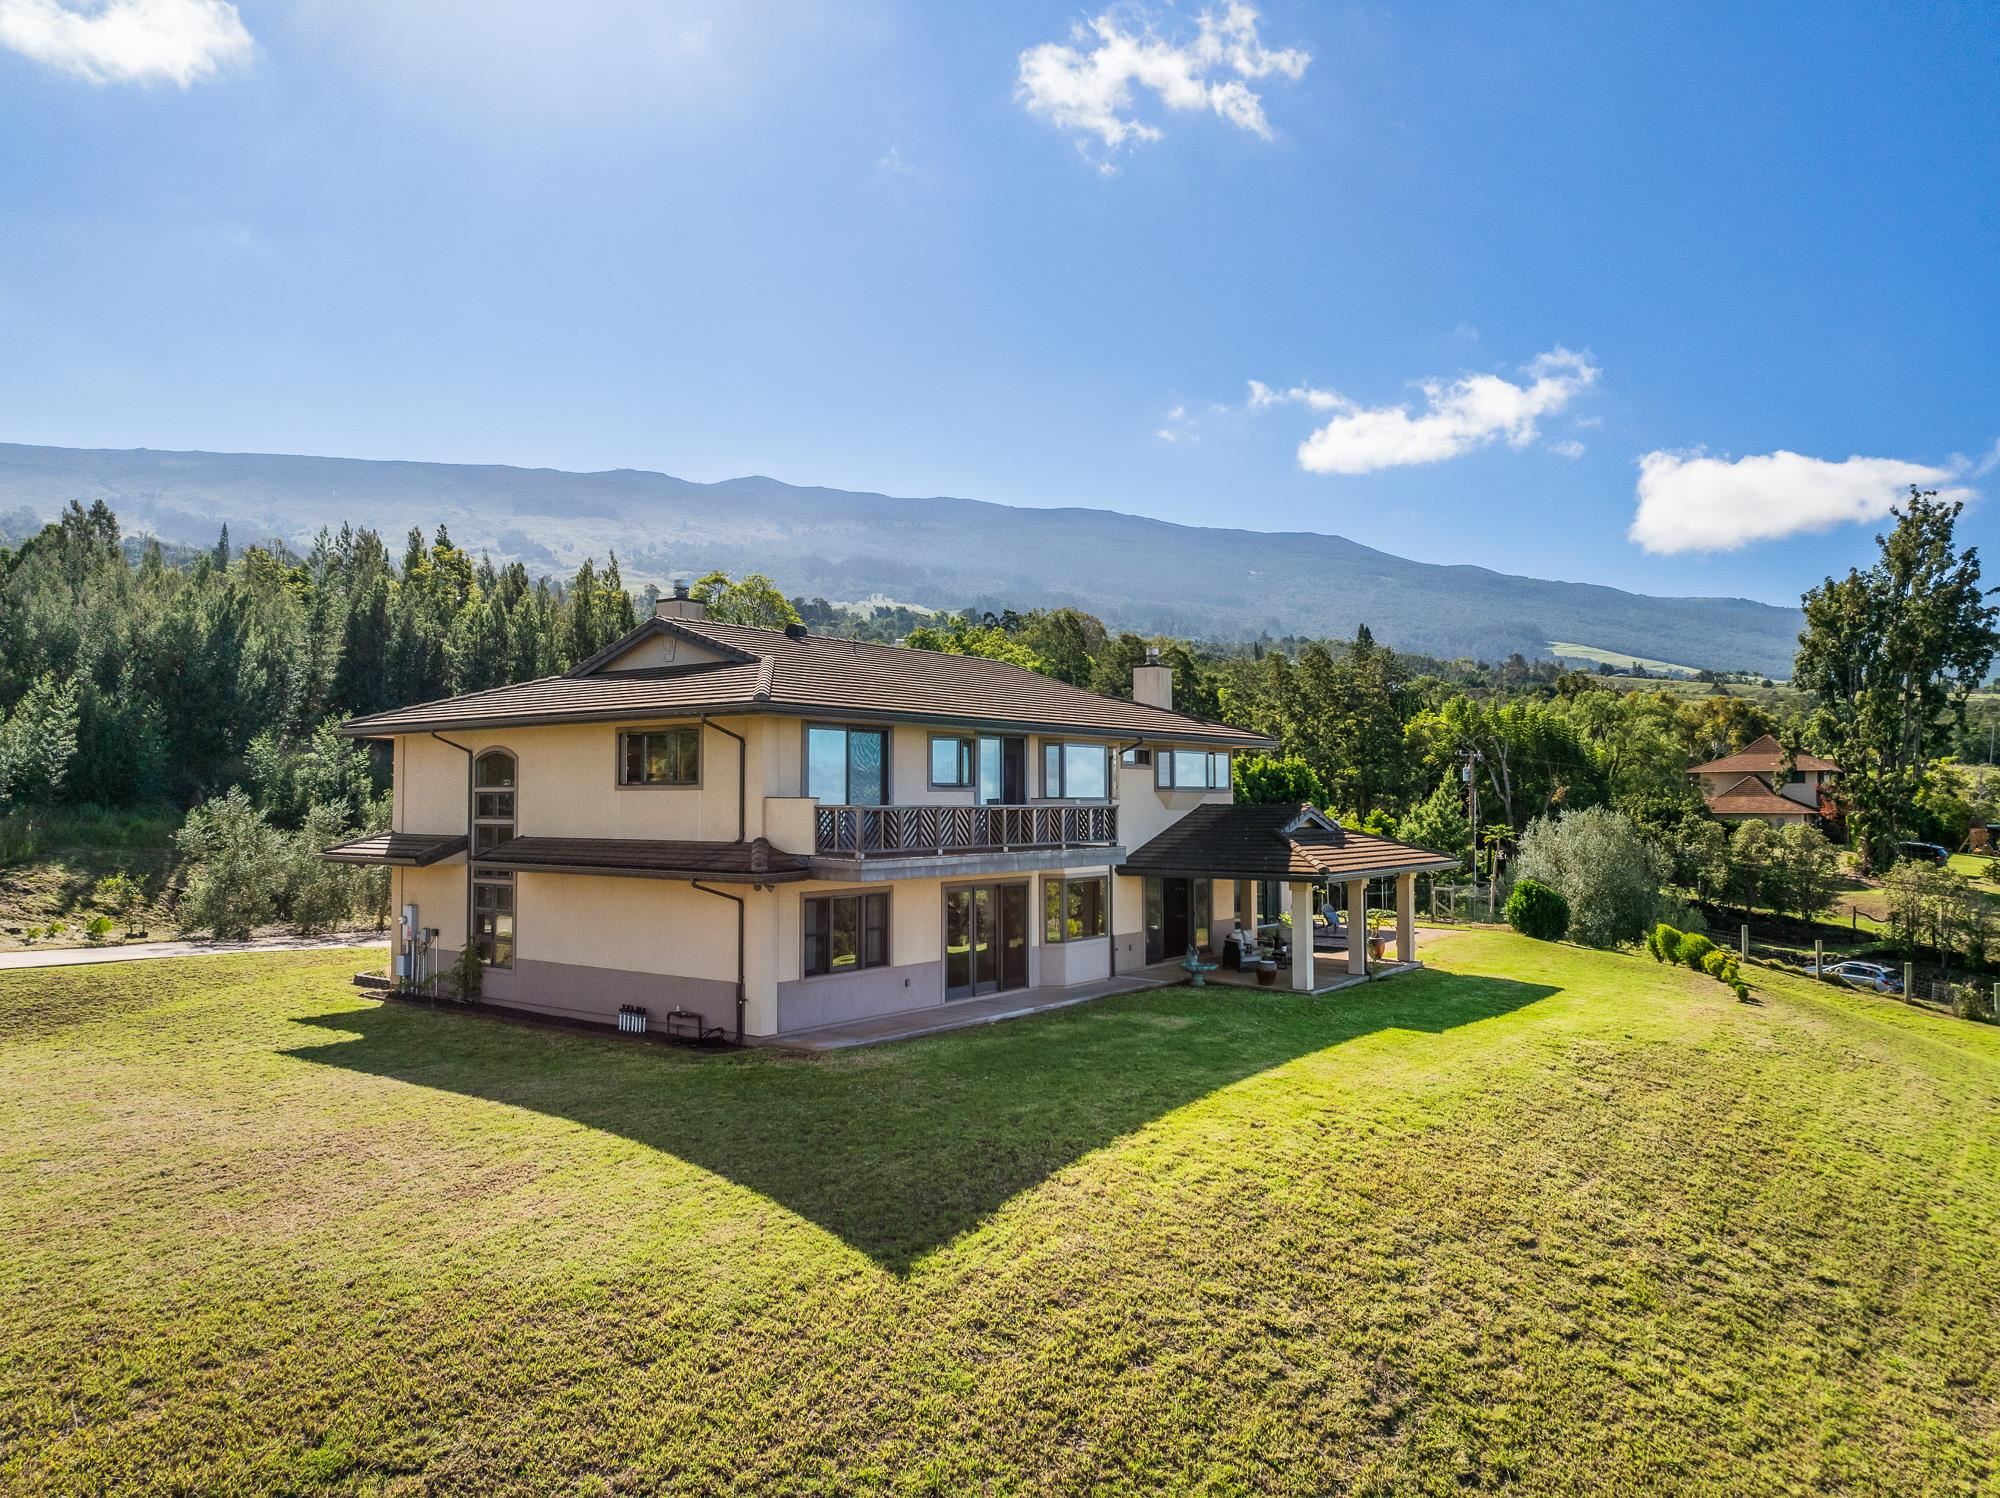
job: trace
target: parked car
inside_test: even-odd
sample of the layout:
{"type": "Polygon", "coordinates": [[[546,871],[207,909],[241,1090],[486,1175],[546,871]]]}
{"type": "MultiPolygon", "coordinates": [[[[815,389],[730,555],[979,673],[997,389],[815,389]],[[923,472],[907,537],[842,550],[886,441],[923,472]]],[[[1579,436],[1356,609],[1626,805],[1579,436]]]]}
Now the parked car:
{"type": "Polygon", "coordinates": [[[1847,960],[1827,964],[1821,974],[1825,978],[1881,994],[1900,995],[1904,987],[1901,975],[1890,967],[1880,964],[1856,960],[1847,960]]]}
{"type": "Polygon", "coordinates": [[[1947,865],[1950,857],[1949,850],[1938,844],[1915,841],[1908,841],[1897,844],[1898,858],[1926,862],[1941,866],[1947,865]]]}

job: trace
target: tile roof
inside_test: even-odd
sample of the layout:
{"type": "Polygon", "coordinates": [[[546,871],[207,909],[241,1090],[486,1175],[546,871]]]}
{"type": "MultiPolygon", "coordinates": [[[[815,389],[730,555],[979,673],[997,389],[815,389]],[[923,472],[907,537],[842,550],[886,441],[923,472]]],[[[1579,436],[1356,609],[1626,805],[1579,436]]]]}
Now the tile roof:
{"type": "Polygon", "coordinates": [[[1260,748],[1272,743],[1266,736],[1138,703],[1099,695],[1006,663],[919,650],[690,619],[653,619],[573,673],[352,718],[340,730],[357,738],[440,730],[732,712],[989,725],[1260,748]],[[659,631],[677,634],[725,653],[719,662],[624,671],[607,671],[598,663],[659,631]]]}
{"type": "Polygon", "coordinates": [[[765,838],[742,843],[535,836],[514,838],[485,851],[475,861],[481,866],[528,872],[552,872],[766,884],[806,879],[810,871],[805,859],[775,850],[765,838]]]}
{"type": "Polygon", "coordinates": [[[1342,827],[1301,802],[1259,805],[1233,803],[1200,805],[1129,856],[1118,871],[1123,874],[1295,880],[1344,880],[1398,873],[1456,868],[1457,858],[1406,845],[1377,835],[1342,827]]]}
{"type": "MultiPolygon", "coordinates": [[[[1779,769],[1784,759],[1784,748],[1774,736],[1766,734],[1734,754],[1692,767],[1690,774],[1755,773],[1769,774],[1779,769]]],[[[1801,771],[1837,772],[1840,768],[1836,763],[1800,751],[1792,756],[1792,767],[1801,771]]]]}
{"type": "Polygon", "coordinates": [[[343,842],[323,850],[319,856],[329,861],[358,864],[424,867],[466,850],[469,841],[464,834],[424,834],[405,832],[385,832],[343,842]]]}
{"type": "Polygon", "coordinates": [[[1733,815],[1814,815],[1818,811],[1816,806],[1794,801],[1775,792],[1768,782],[1755,774],[1746,774],[1716,794],[1705,799],[1710,813],[1733,815]]]}

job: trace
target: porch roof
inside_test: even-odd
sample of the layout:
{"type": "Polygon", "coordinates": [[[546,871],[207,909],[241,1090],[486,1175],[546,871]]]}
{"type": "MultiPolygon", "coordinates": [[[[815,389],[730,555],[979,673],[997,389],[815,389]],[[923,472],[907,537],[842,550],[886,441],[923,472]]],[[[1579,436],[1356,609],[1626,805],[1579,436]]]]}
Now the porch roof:
{"type": "Polygon", "coordinates": [[[806,859],[774,849],[765,838],[744,842],[719,842],[559,837],[517,837],[480,853],[475,861],[482,866],[521,872],[660,878],[759,884],[800,881],[811,877],[806,859]]]}
{"type": "Polygon", "coordinates": [[[1412,872],[1440,871],[1456,867],[1457,859],[1340,825],[1305,803],[1258,805],[1230,803],[1200,806],[1128,856],[1117,872],[1125,875],[1340,882],[1412,872]]]}
{"type": "Polygon", "coordinates": [[[385,832],[347,841],[325,849],[319,855],[328,861],[355,864],[425,867],[466,850],[469,841],[464,834],[427,834],[404,832],[385,832]]]}

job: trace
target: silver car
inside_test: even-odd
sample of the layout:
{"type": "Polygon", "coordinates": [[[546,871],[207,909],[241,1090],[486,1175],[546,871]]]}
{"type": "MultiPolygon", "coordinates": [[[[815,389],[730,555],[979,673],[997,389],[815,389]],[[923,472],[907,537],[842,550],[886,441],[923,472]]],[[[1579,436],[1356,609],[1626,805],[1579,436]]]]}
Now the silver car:
{"type": "Polygon", "coordinates": [[[1892,968],[1876,963],[1854,960],[1827,964],[1821,976],[1880,994],[1902,994],[1904,985],[1901,975],[1892,968]]]}

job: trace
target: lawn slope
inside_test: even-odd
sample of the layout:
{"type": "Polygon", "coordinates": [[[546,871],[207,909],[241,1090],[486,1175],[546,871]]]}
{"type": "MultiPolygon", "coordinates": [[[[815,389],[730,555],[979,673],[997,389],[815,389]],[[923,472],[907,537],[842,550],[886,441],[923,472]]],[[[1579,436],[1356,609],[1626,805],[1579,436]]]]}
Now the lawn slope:
{"type": "Polygon", "coordinates": [[[143,963],[0,977],[0,1489],[22,1492],[1074,1491],[1969,1492],[1991,1489],[2000,1442],[2000,1032],[1781,979],[1742,1006],[1711,980],[1648,962],[1478,933],[1440,941],[1433,971],[1318,1001],[1233,990],[1147,992],[970,1033],[824,1057],[702,1056],[371,1000],[345,984],[351,953],[143,963]]]}

